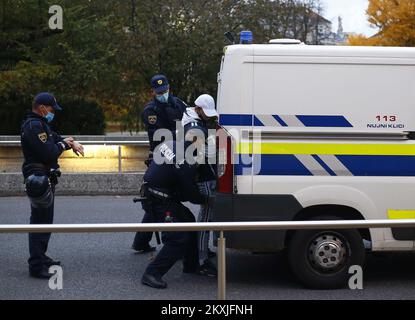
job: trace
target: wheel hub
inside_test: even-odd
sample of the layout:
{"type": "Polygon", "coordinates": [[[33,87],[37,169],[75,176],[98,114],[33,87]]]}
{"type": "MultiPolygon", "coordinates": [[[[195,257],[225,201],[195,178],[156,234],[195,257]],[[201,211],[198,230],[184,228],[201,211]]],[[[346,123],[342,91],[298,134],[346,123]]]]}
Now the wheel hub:
{"type": "Polygon", "coordinates": [[[342,240],[338,236],[328,235],[321,235],[311,242],[309,254],[309,258],[312,264],[320,269],[324,271],[329,271],[337,269],[343,265],[346,260],[346,256],[347,252],[346,247],[342,240]]]}

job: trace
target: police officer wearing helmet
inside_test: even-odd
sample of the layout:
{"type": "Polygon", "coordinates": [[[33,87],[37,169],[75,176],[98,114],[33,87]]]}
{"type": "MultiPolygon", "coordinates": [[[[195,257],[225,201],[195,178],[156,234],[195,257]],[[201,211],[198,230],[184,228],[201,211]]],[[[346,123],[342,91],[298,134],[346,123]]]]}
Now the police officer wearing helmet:
{"type": "MultiPolygon", "coordinates": [[[[188,223],[195,222],[195,218],[191,211],[181,203],[190,202],[196,204],[201,204],[206,202],[208,198],[199,192],[196,183],[198,164],[196,160],[197,156],[196,147],[188,146],[182,142],[171,141],[163,143],[156,148],[154,155],[154,159],[144,177],[143,195],[147,200],[143,202],[143,209],[154,216],[156,222],[177,222],[188,223]]],[[[183,259],[183,273],[199,273],[197,242],[197,232],[163,232],[162,237],[164,246],[157,256],[148,266],[142,278],[142,284],[159,289],[165,289],[168,285],[162,278],[178,260],[183,259]]]]}
{"type": "MultiPolygon", "coordinates": [[[[150,149],[149,158],[146,162],[147,166],[151,163],[153,156],[154,149],[162,142],[154,138],[157,131],[163,129],[170,134],[172,140],[176,140],[176,126],[182,119],[187,106],[182,100],[174,96],[170,91],[170,86],[167,77],[163,75],[155,75],[151,80],[151,85],[154,98],[145,108],[142,114],[142,120],[147,130],[150,143],[150,149]]],[[[153,251],[156,249],[150,246],[149,242],[151,241],[152,233],[137,233],[134,240],[132,248],[139,253],[144,253],[153,251]]],[[[150,216],[146,214],[143,219],[142,223],[149,223],[153,221],[150,216]]]]}
{"type": "MultiPolygon", "coordinates": [[[[53,121],[56,111],[62,110],[53,95],[49,93],[40,93],[35,98],[32,109],[27,115],[21,127],[21,141],[24,157],[24,162],[22,168],[23,175],[25,180],[26,192],[30,200],[31,206],[31,213],[30,224],[52,224],[54,213],[54,200],[55,186],[60,175],[58,159],[64,151],[72,149],[77,154],[84,155],[83,146],[77,142],[72,138],[63,138],[57,134],[50,128],[49,123],[53,121]]],[[[30,257],[28,261],[29,265],[29,272],[31,277],[44,279],[48,279],[52,276],[48,272],[50,266],[55,265],[60,265],[60,261],[55,261],[46,255],[51,234],[45,233],[43,234],[29,234],[29,247],[30,257]]]]}

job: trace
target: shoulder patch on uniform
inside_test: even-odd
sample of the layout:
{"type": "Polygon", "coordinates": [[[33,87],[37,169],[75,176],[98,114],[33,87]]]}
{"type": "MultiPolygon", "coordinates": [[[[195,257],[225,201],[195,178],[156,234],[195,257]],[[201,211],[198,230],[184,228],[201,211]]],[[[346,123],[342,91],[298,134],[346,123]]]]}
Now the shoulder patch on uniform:
{"type": "Polygon", "coordinates": [[[48,137],[46,133],[40,133],[42,134],[38,134],[38,136],[40,140],[42,143],[46,143],[48,137]]]}
{"type": "Polygon", "coordinates": [[[148,120],[149,124],[154,125],[157,123],[158,117],[156,115],[152,115],[148,117],[148,120]]]}

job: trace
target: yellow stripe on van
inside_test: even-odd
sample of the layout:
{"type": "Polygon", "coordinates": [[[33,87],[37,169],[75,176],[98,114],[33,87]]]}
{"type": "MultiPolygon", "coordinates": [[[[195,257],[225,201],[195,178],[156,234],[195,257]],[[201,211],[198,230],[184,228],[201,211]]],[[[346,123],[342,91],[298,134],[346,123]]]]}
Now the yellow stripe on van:
{"type": "Polygon", "coordinates": [[[326,144],[304,143],[240,143],[237,147],[237,153],[242,154],[257,154],[280,155],[362,155],[407,156],[415,156],[415,144],[326,144]]]}
{"type": "Polygon", "coordinates": [[[415,219],[415,210],[388,210],[388,218],[392,220],[410,220],[415,219]]]}

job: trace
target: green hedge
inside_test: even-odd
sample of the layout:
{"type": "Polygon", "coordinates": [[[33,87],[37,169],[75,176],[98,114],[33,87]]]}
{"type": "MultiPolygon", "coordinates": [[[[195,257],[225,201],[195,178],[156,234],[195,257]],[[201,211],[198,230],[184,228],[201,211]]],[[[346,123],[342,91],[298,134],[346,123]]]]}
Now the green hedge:
{"type": "MultiPolygon", "coordinates": [[[[92,101],[88,101],[81,99],[72,99],[64,98],[58,100],[59,104],[63,107],[63,111],[57,113],[53,126],[56,127],[58,132],[63,135],[101,135],[105,133],[105,119],[102,107],[92,101]]],[[[31,109],[32,101],[31,97],[14,97],[0,103],[0,135],[20,135],[20,130],[21,124],[26,114],[27,110],[31,109]]]]}
{"type": "Polygon", "coordinates": [[[82,100],[63,100],[59,102],[63,109],[63,111],[58,113],[54,124],[58,130],[58,132],[62,134],[79,135],[101,135],[105,133],[105,116],[102,107],[95,102],[82,100]]]}
{"type": "Polygon", "coordinates": [[[0,135],[20,135],[20,128],[25,115],[27,109],[29,109],[32,102],[29,97],[15,96],[8,99],[2,99],[0,105],[0,135]]]}

